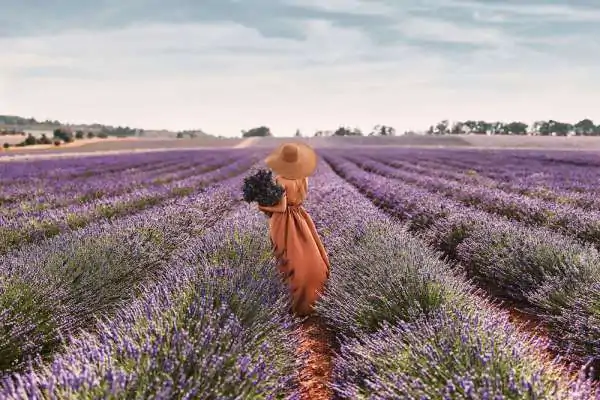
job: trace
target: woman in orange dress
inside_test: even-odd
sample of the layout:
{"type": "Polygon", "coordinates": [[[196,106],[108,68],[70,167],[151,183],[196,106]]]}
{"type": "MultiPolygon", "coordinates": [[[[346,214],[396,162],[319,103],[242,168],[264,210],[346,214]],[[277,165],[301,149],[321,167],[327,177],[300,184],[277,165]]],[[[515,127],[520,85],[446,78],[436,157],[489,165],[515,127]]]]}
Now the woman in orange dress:
{"type": "Polygon", "coordinates": [[[268,207],[259,205],[259,209],[266,213],[271,213],[269,224],[270,232],[270,237],[278,263],[278,267],[290,289],[292,296],[292,311],[301,316],[306,316],[312,313],[314,304],[322,294],[326,280],[328,279],[330,266],[328,257],[314,224],[311,218],[302,205],[307,196],[308,186],[308,177],[315,171],[317,163],[317,156],[313,149],[303,143],[288,143],[281,146],[266,158],[265,162],[275,174],[277,183],[284,187],[285,193],[277,205],[268,207]]]}

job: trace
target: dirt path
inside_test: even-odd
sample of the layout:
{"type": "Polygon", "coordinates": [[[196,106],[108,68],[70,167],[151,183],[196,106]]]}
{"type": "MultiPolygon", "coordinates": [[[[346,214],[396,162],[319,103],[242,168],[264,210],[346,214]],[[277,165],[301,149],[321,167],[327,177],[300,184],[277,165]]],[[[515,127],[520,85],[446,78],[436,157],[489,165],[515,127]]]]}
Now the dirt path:
{"type": "Polygon", "coordinates": [[[333,351],[331,350],[332,336],[322,322],[316,317],[311,317],[303,323],[300,328],[301,344],[298,350],[300,357],[307,357],[304,368],[300,373],[300,380],[301,400],[330,400],[334,394],[329,387],[331,376],[333,351]]]}
{"type": "Polygon", "coordinates": [[[260,137],[249,137],[251,138],[247,138],[241,142],[234,146],[234,148],[245,148],[251,146],[260,139],[258,138],[260,137]]]}

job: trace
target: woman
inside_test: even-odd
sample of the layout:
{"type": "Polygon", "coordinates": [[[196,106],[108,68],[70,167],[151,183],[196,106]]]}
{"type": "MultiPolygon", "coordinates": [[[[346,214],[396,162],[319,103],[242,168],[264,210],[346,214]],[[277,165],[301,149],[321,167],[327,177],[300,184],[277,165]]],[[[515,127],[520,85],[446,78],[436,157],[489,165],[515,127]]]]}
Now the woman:
{"type": "Polygon", "coordinates": [[[286,190],[278,205],[268,207],[259,205],[259,209],[266,213],[271,213],[269,224],[271,240],[278,263],[278,267],[290,289],[292,294],[292,309],[298,316],[305,316],[311,314],[314,304],[323,292],[324,286],[329,274],[329,259],[311,218],[302,206],[302,202],[306,199],[308,187],[307,177],[314,173],[317,163],[317,157],[313,149],[303,143],[288,143],[281,146],[265,159],[265,163],[276,174],[276,181],[286,190]]]}

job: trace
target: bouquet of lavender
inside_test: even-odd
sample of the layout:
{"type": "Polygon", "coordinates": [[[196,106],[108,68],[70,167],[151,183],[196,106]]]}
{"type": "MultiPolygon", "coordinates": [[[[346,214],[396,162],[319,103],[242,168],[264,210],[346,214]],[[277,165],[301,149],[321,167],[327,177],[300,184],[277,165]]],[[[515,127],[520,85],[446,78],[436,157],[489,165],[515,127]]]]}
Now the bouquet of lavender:
{"type": "Polygon", "coordinates": [[[272,171],[263,169],[260,169],[252,175],[245,178],[243,185],[243,200],[249,203],[255,202],[262,206],[273,206],[279,203],[284,193],[284,188],[276,183],[272,175],[272,171]]]}

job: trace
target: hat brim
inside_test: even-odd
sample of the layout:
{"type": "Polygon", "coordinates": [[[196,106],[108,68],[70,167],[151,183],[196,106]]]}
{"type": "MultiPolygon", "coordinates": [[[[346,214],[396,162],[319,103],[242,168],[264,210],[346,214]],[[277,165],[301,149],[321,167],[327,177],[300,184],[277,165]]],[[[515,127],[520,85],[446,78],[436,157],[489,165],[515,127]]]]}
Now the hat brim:
{"type": "Polygon", "coordinates": [[[307,177],[313,174],[316,169],[318,158],[316,153],[309,145],[299,142],[292,143],[298,146],[298,159],[292,163],[284,161],[281,156],[282,149],[287,143],[283,144],[269,155],[265,160],[265,164],[275,172],[276,174],[289,179],[299,179],[307,177]]]}

